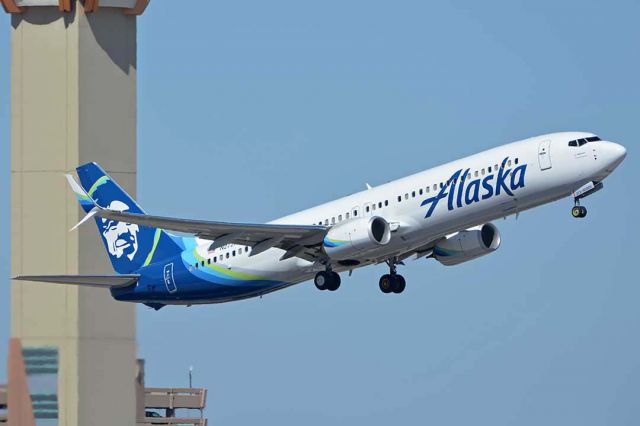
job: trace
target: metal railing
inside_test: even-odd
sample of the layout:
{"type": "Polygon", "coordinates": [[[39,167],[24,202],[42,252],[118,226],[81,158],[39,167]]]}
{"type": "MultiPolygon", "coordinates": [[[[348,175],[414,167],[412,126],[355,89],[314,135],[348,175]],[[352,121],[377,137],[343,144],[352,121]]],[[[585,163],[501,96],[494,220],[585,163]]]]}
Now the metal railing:
{"type": "Polygon", "coordinates": [[[145,407],[155,409],[197,409],[201,410],[205,408],[207,390],[203,388],[145,388],[145,407]]]}
{"type": "MultiPolygon", "coordinates": [[[[6,410],[7,408],[7,386],[5,385],[0,385],[0,410],[6,410]]],[[[0,424],[6,424],[7,422],[7,418],[6,413],[0,412],[0,424]]]]}
{"type": "Polygon", "coordinates": [[[138,426],[157,425],[178,425],[201,426],[207,426],[207,419],[199,418],[195,419],[193,418],[155,417],[150,417],[143,420],[139,420],[137,423],[138,426]]]}

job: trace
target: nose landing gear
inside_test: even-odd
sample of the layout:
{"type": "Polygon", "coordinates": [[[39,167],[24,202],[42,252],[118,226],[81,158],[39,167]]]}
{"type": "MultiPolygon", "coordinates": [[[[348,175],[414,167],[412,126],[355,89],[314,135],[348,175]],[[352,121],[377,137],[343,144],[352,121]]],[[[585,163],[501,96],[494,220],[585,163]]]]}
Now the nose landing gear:
{"type": "Polygon", "coordinates": [[[574,206],[571,211],[572,216],[575,218],[583,218],[587,216],[587,211],[586,207],[580,206],[574,206]]]}
{"type": "Polygon", "coordinates": [[[580,203],[579,198],[575,197],[574,200],[575,206],[571,209],[571,213],[574,218],[583,218],[587,216],[587,208],[583,206],[580,205],[580,203]]]}

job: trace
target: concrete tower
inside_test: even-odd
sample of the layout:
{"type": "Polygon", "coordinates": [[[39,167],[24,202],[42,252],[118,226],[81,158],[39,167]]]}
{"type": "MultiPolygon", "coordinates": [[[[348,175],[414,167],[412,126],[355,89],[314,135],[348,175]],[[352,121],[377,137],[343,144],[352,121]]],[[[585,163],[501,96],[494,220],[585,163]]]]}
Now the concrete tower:
{"type": "MultiPolygon", "coordinates": [[[[67,232],[80,218],[81,212],[63,177],[63,173],[72,172],[79,163],[98,161],[130,194],[135,194],[136,166],[136,17],[144,11],[149,0],[6,0],[0,0],[6,11],[12,14],[12,41],[11,98],[12,274],[99,274],[112,272],[95,226],[82,226],[78,232],[67,232]]],[[[13,282],[11,296],[11,336],[20,339],[25,358],[45,367],[26,370],[35,377],[29,384],[37,423],[44,418],[57,418],[58,425],[71,426],[134,425],[136,414],[135,383],[136,367],[135,316],[134,305],[114,302],[106,290],[34,283],[13,282]]]]}

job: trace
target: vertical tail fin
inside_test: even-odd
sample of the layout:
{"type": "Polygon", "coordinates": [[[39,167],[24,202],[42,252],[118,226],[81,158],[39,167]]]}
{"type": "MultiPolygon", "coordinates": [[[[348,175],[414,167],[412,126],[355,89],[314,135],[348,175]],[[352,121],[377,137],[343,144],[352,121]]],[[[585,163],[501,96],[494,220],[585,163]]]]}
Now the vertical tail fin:
{"type": "MultiPolygon", "coordinates": [[[[127,274],[151,263],[172,257],[180,253],[183,249],[171,237],[162,230],[95,217],[95,221],[115,271],[121,274],[127,274]]],[[[71,185],[83,209],[89,213],[94,207],[94,203],[102,207],[122,211],[145,214],[139,205],[96,163],[88,163],[80,166],[76,169],[82,188],[74,187],[73,182],[71,185]]]]}

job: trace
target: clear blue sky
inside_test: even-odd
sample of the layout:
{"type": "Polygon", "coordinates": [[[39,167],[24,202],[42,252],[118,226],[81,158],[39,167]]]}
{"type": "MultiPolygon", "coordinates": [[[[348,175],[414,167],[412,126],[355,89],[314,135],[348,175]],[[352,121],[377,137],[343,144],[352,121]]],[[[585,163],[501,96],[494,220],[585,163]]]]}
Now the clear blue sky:
{"type": "MultiPolygon", "coordinates": [[[[504,1],[304,2],[288,1],[204,2],[178,13],[162,1],[153,1],[139,23],[139,174],[139,201],[148,211],[160,214],[234,221],[264,221],[374,185],[519,138],[560,130],[588,130],[627,146],[630,156],[605,185],[605,190],[588,199],[589,218],[572,220],[569,199],[522,214],[519,220],[496,221],[503,235],[503,247],[491,256],[450,269],[425,259],[409,263],[402,271],[409,284],[402,296],[384,296],[376,286],[383,266],[359,270],[336,293],[318,292],[310,282],[258,299],[223,305],[138,311],[139,352],[147,361],[150,385],[186,385],[188,365],[195,366],[195,384],[210,388],[208,414],[212,424],[338,425],[439,424],[538,425],[542,424],[637,425],[640,388],[640,289],[637,276],[639,202],[635,183],[640,180],[637,143],[640,132],[640,34],[638,1],[504,1]]],[[[8,278],[9,144],[9,18],[0,14],[0,149],[1,275],[8,278]]],[[[7,341],[9,292],[7,284],[0,286],[0,341],[7,341]]]]}

